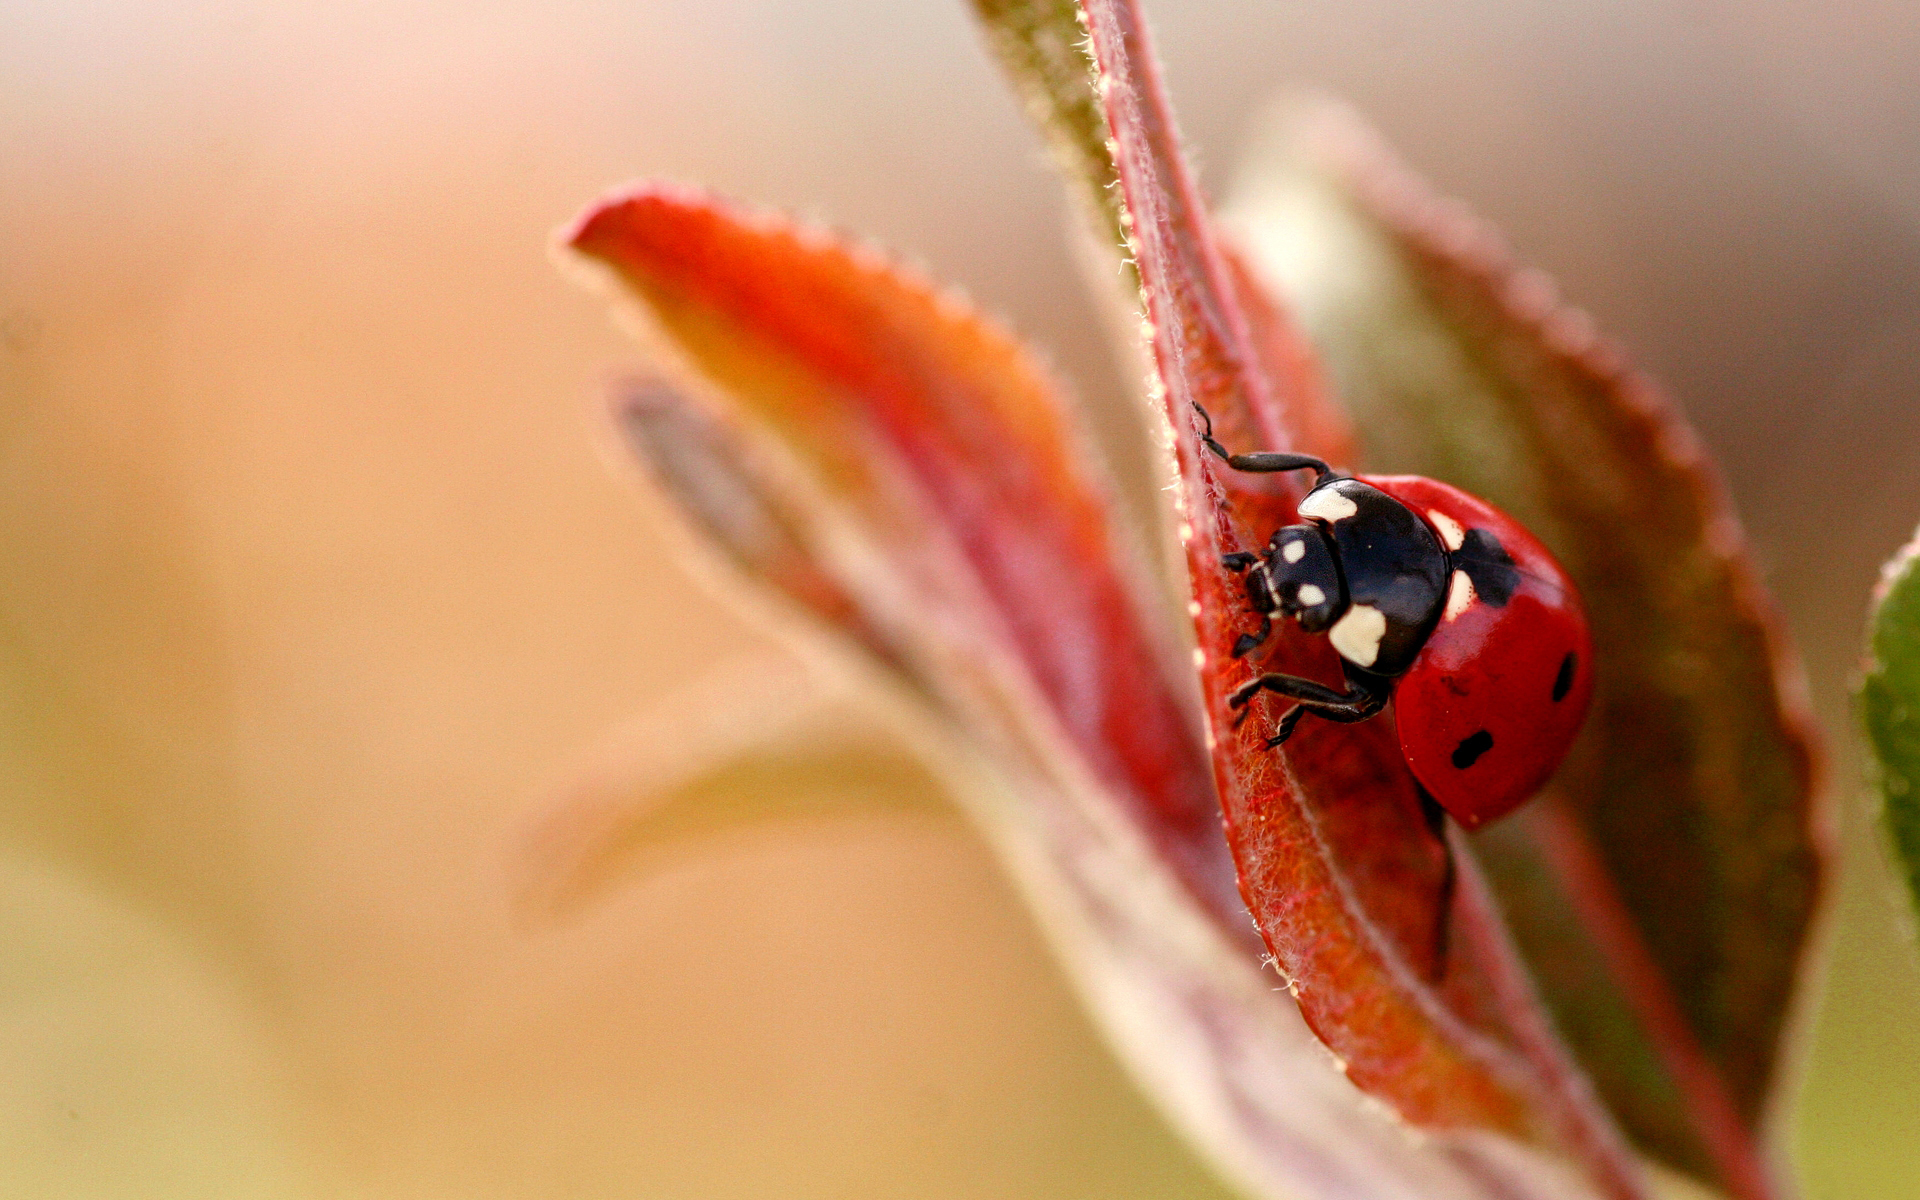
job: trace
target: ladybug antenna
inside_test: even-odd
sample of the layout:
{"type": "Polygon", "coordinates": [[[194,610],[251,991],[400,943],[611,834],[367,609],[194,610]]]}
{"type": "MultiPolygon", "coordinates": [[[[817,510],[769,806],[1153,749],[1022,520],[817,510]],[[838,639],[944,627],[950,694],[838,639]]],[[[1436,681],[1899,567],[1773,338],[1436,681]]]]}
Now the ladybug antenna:
{"type": "Polygon", "coordinates": [[[1312,468],[1316,473],[1316,488],[1335,474],[1323,460],[1308,455],[1279,452],[1259,452],[1247,454],[1231,454],[1214,436],[1210,414],[1196,401],[1192,405],[1204,422],[1202,441],[1205,446],[1234,469],[1250,473],[1273,473],[1312,468]]]}

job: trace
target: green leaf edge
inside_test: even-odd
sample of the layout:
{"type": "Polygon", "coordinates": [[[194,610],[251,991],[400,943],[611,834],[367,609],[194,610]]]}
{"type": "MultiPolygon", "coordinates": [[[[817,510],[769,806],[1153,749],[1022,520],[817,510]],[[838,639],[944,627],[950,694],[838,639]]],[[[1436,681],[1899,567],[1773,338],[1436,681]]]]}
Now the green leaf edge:
{"type": "MultiPolygon", "coordinates": [[[[1126,242],[1124,206],[1105,119],[1098,99],[1096,74],[1078,0],[968,0],[993,55],[1024,102],[1033,125],[1045,133],[1061,176],[1068,181],[1094,227],[1100,229],[1116,249],[1126,242]]],[[[1130,261],[1126,266],[1130,283],[1138,282],[1130,261]]]]}
{"type": "Polygon", "coordinates": [[[1867,668],[1859,686],[1859,710],[1871,756],[1872,785],[1881,805],[1879,819],[1916,912],[1920,915],[1920,791],[1915,785],[1920,778],[1920,537],[1920,532],[1883,567],[1869,623],[1867,668]]]}

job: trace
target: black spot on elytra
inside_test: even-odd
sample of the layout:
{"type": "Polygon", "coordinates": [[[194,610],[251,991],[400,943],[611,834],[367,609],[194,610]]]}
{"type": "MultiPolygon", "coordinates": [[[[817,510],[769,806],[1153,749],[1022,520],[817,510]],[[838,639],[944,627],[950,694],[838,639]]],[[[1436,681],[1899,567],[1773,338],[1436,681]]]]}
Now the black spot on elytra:
{"type": "Polygon", "coordinates": [[[1506,606],[1518,585],[1520,576],[1512,558],[1494,535],[1484,528],[1472,528],[1465,533],[1460,549],[1450,554],[1451,564],[1466,572],[1478,598],[1496,608],[1506,606]]]}
{"type": "Polygon", "coordinates": [[[1493,746],[1493,738],[1491,733],[1483,729],[1474,733],[1461,741],[1451,755],[1451,763],[1457,769],[1465,769],[1470,767],[1486,752],[1493,746]]]}
{"type": "Polygon", "coordinates": [[[1575,652],[1569,651],[1562,660],[1552,687],[1552,700],[1557,703],[1565,698],[1571,688],[1576,668],[1577,660],[1575,652]]]}

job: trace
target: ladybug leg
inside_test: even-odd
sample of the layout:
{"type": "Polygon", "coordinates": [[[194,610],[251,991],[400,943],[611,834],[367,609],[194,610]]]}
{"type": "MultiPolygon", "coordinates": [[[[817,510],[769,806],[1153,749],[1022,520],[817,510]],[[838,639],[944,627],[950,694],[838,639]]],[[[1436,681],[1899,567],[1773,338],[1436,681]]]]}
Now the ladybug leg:
{"type": "Polygon", "coordinates": [[[1306,714],[1308,710],[1302,706],[1297,705],[1287,711],[1276,724],[1274,733],[1266,741],[1266,746],[1270,749],[1285,743],[1292,735],[1299,722],[1306,714]]]}
{"type": "Polygon", "coordinates": [[[1273,624],[1271,615],[1263,615],[1261,624],[1256,631],[1243,634],[1236,640],[1231,650],[1231,656],[1237,659],[1246,656],[1265,642],[1272,632],[1273,624]]]}
{"type": "Polygon", "coordinates": [[[1390,686],[1373,685],[1370,681],[1349,679],[1349,689],[1343,693],[1312,680],[1281,674],[1268,674],[1257,677],[1228,696],[1230,707],[1244,710],[1261,691],[1270,691],[1296,701],[1298,707],[1284,717],[1268,745],[1278,745],[1290,737],[1299,719],[1294,713],[1307,713],[1340,723],[1353,723],[1373,717],[1383,708],[1390,693],[1390,686]]]}
{"type": "Polygon", "coordinates": [[[1245,579],[1245,588],[1249,604],[1262,619],[1257,630],[1240,636],[1232,646],[1231,655],[1235,659],[1243,657],[1264,643],[1271,633],[1273,625],[1272,616],[1277,604],[1270,588],[1270,576],[1265,570],[1249,572],[1245,579]]]}
{"type": "Polygon", "coordinates": [[[1296,701],[1318,714],[1345,724],[1374,716],[1384,705],[1388,694],[1385,689],[1374,688],[1350,679],[1348,691],[1342,692],[1312,680],[1294,676],[1270,673],[1255,678],[1232,693],[1228,701],[1233,708],[1244,707],[1262,691],[1271,691],[1296,701]]]}
{"type": "Polygon", "coordinates": [[[1440,885],[1433,936],[1434,950],[1434,982],[1438,982],[1445,974],[1450,945],[1450,930],[1453,902],[1457,886],[1457,865],[1451,848],[1447,846],[1445,829],[1446,815],[1444,810],[1425,788],[1416,783],[1423,817],[1429,830],[1440,843],[1445,859],[1440,885]]]}
{"type": "Polygon", "coordinates": [[[1205,446],[1235,470],[1252,473],[1271,473],[1305,469],[1314,469],[1318,480],[1324,480],[1333,473],[1324,461],[1308,455],[1277,452],[1261,452],[1249,454],[1232,454],[1214,436],[1210,414],[1196,402],[1192,405],[1204,421],[1204,429],[1201,440],[1205,446]]]}

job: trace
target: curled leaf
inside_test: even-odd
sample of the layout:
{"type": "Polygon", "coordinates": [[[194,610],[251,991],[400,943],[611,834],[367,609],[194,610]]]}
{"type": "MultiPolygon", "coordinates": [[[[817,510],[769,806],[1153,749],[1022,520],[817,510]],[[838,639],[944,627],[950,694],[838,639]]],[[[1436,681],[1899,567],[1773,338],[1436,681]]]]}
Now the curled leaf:
{"type": "Polygon", "coordinates": [[[1882,822],[1916,908],[1920,911],[1920,564],[1920,538],[1916,538],[1885,566],[1869,628],[1868,667],[1860,685],[1860,708],[1876,763],[1876,782],[1883,805],[1882,822]]]}

